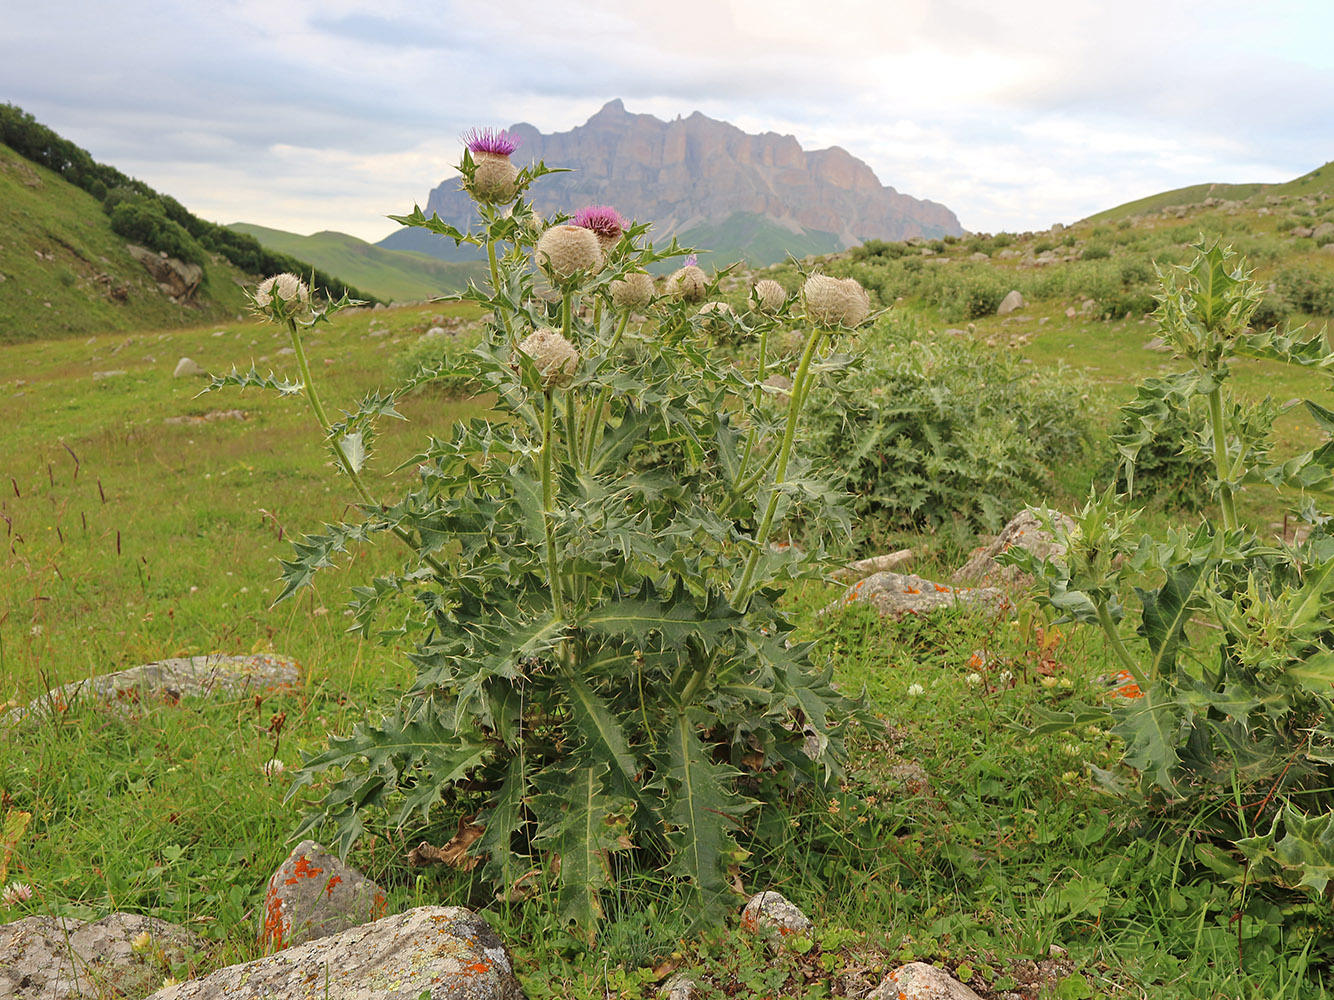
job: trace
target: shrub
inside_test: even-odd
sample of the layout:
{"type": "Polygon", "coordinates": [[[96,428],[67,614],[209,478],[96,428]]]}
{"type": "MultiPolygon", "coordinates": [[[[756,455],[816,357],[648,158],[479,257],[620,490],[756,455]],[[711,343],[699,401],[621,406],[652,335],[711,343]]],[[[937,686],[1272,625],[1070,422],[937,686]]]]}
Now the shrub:
{"type": "Polygon", "coordinates": [[[854,527],[850,537],[854,546],[877,546],[902,531],[961,521],[972,527],[994,530],[1020,507],[1041,497],[1051,484],[1050,467],[1080,451],[1091,429],[1077,387],[1061,375],[1037,373],[968,339],[948,336],[928,337],[914,322],[885,316],[863,340],[866,355],[861,366],[845,380],[838,392],[820,389],[812,394],[808,439],[814,463],[839,469],[842,487],[853,495],[854,527]]]}
{"type": "Polygon", "coordinates": [[[1334,273],[1306,264],[1295,264],[1281,270],[1277,275],[1276,282],[1278,293],[1298,311],[1319,315],[1334,316],[1334,273]]]}
{"type": "Polygon", "coordinates": [[[1054,249],[1056,244],[1052,241],[1047,239],[1043,239],[1035,243],[1032,251],[1036,254],[1044,253],[1054,249]]]}
{"type": "Polygon", "coordinates": [[[1081,254],[1081,259],[1090,261],[1109,258],[1111,255],[1111,250],[1107,245],[1099,243],[1090,243],[1086,245],[1081,254]]]}
{"type": "Polygon", "coordinates": [[[207,264],[207,256],[204,250],[185,229],[165,216],[155,203],[140,199],[123,201],[116,205],[110,216],[111,228],[120,236],[151,249],[202,267],[207,264]]]}
{"type": "Polygon", "coordinates": [[[1110,437],[1113,443],[1127,448],[1134,455],[1133,466],[1119,460],[1104,464],[1098,475],[1100,481],[1113,481],[1118,492],[1123,492],[1134,502],[1153,497],[1165,506],[1193,512],[1201,510],[1211,496],[1207,481],[1212,471],[1212,458],[1202,445],[1207,438],[1206,416],[1202,404],[1190,405],[1168,397],[1164,402],[1166,411],[1151,435],[1144,433],[1139,414],[1132,405],[1123,409],[1119,425],[1110,437]]]}

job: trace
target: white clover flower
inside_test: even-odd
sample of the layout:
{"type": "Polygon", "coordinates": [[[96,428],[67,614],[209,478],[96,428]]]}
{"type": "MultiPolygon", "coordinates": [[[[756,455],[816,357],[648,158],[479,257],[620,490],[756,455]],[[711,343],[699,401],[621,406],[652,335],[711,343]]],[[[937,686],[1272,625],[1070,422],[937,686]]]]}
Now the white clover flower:
{"type": "Polygon", "coordinates": [[[23,882],[10,882],[0,893],[0,899],[6,907],[13,908],[31,899],[33,895],[33,887],[23,882]]]}
{"type": "Polygon", "coordinates": [[[771,279],[763,279],[754,285],[754,295],[762,310],[770,313],[777,312],[786,300],[787,295],[782,285],[771,279]]]}
{"type": "Polygon", "coordinates": [[[915,698],[919,697],[925,693],[924,687],[919,683],[914,683],[906,690],[909,697],[915,698]]]}
{"type": "Polygon", "coordinates": [[[809,321],[821,327],[855,327],[865,320],[870,310],[869,295],[854,278],[839,279],[817,273],[806,280],[802,289],[806,304],[806,314],[809,321]]]}
{"type": "Polygon", "coordinates": [[[262,765],[261,770],[266,777],[272,777],[280,774],[285,771],[285,765],[283,761],[275,758],[268,761],[262,765]]]}
{"type": "Polygon", "coordinates": [[[999,679],[1002,686],[1008,686],[1014,680],[1014,676],[1012,672],[1008,670],[1004,670],[999,674],[999,679]]]}
{"type": "Polygon", "coordinates": [[[580,359],[576,348],[559,333],[549,328],[539,328],[518,345],[518,351],[531,359],[541,375],[544,388],[559,388],[569,384],[573,380],[580,359]]]}
{"type": "Polygon", "coordinates": [[[558,279],[565,280],[578,271],[595,271],[602,265],[602,252],[596,235],[592,230],[575,225],[559,225],[548,228],[538,240],[535,250],[535,260],[539,266],[547,264],[558,279]]]}
{"type": "Polygon", "coordinates": [[[293,306],[305,306],[309,304],[310,294],[307,285],[296,275],[285,272],[266,279],[260,283],[255,292],[254,301],[257,308],[266,309],[275,298],[293,306]]]}
{"type": "Polygon", "coordinates": [[[982,682],[982,678],[980,674],[976,672],[971,672],[966,677],[966,681],[969,686],[974,687],[979,686],[982,682]]]}

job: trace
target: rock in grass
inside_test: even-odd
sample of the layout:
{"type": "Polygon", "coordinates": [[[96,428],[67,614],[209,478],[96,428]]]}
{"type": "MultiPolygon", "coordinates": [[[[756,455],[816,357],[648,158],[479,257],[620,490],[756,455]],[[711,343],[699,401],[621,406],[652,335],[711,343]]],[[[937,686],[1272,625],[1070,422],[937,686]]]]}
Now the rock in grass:
{"type": "Polygon", "coordinates": [[[178,362],[173,372],[173,378],[204,376],[208,374],[206,370],[196,362],[188,357],[181,357],[178,362]]]}
{"type": "Polygon", "coordinates": [[[864,1000],[981,1000],[980,996],[969,987],[929,964],[916,962],[903,966],[889,973],[883,981],[864,1000]]]}
{"type": "Polygon", "coordinates": [[[997,309],[997,315],[1006,315],[1013,312],[1022,307],[1026,304],[1022,294],[1016,290],[1011,290],[1002,300],[997,309]]]}
{"type": "Polygon", "coordinates": [[[248,655],[212,655],[170,659],[70,683],[53,689],[28,704],[0,715],[0,726],[14,723],[29,715],[41,717],[65,712],[85,698],[112,703],[136,703],[146,699],[175,705],[183,698],[217,694],[236,697],[249,693],[296,686],[301,678],[295,659],[278,655],[252,654],[248,655]]]}
{"type": "MultiPolygon", "coordinates": [[[[998,555],[1014,546],[1018,546],[1041,558],[1062,558],[1066,548],[1057,542],[1052,534],[1031,510],[1025,508],[1009,521],[991,544],[974,550],[967,562],[951,576],[953,583],[980,583],[992,586],[1026,586],[1030,581],[1017,567],[1000,565],[997,561],[998,555]]],[[[1074,528],[1074,522],[1065,514],[1057,513],[1054,519],[1068,531],[1074,528]]]]}
{"type": "Polygon", "coordinates": [[[34,915],[0,927],[0,997],[4,1000],[59,1000],[63,998],[141,994],[162,979],[162,959],[178,965],[204,949],[205,941],[183,928],[157,919],[136,914],[114,913],[93,922],[34,915]]]}
{"type": "Polygon", "coordinates": [[[809,933],[813,926],[811,921],[797,906],[776,891],[763,891],[752,896],[747,902],[742,912],[741,919],[742,928],[753,933],[760,933],[784,938],[809,933]]]}
{"type": "Polygon", "coordinates": [[[1011,605],[1007,595],[998,588],[975,588],[944,585],[912,574],[902,574],[886,571],[873,574],[853,584],[826,611],[856,602],[869,603],[883,615],[901,618],[907,614],[924,614],[941,609],[963,605],[970,605],[1000,610],[1011,605]]]}
{"type": "Polygon", "coordinates": [[[269,957],[219,970],[209,976],[165,988],[152,995],[151,1000],[209,1000],[221,996],[233,1000],[411,1000],[523,1000],[523,994],[504,944],[485,920],[465,908],[429,906],[417,908],[279,952],[269,957]]]}
{"type": "Polygon", "coordinates": [[[340,932],[378,919],[385,914],[386,896],[382,888],[355,869],[345,864],[313,840],[305,840],[295,848],[270,879],[264,902],[260,943],[269,953],[340,932]]]}

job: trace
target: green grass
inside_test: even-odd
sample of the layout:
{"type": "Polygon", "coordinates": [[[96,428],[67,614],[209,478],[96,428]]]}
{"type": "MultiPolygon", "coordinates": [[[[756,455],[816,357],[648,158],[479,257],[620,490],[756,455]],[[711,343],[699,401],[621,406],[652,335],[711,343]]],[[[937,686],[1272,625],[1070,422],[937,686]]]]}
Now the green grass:
{"type": "Polygon", "coordinates": [[[298,257],[377,297],[391,301],[419,301],[457,291],[465,287],[469,279],[481,279],[487,271],[484,263],[448,263],[422,253],[386,249],[343,233],[326,231],[304,236],[252,224],[236,223],[229,228],[256,238],[266,248],[298,257]]]}
{"type": "Polygon", "coordinates": [[[1156,212],[1169,205],[1183,205],[1202,201],[1207,198],[1216,198],[1228,200],[1236,200],[1248,198],[1267,189],[1270,185],[1255,183],[1227,184],[1222,183],[1208,183],[1194,185],[1159,193],[1114,207],[1088,217],[1087,221],[1094,222],[1119,220],[1124,217],[1156,212]]]}
{"type": "Polygon", "coordinates": [[[701,251],[701,262],[707,267],[721,267],[738,260],[757,265],[783,260],[789,254],[799,259],[808,255],[832,253],[842,249],[844,244],[836,234],[817,231],[793,232],[765,216],[753,213],[736,212],[722,222],[693,227],[675,234],[681,245],[695,247],[701,251]]]}
{"type": "Polygon", "coordinates": [[[126,252],[124,239],[113,233],[107,216],[93,197],[0,144],[0,289],[0,345],[110,330],[131,331],[232,319],[248,308],[240,283],[244,277],[226,262],[208,264],[205,281],[189,305],[178,305],[160,291],[148,272],[126,252]]]}

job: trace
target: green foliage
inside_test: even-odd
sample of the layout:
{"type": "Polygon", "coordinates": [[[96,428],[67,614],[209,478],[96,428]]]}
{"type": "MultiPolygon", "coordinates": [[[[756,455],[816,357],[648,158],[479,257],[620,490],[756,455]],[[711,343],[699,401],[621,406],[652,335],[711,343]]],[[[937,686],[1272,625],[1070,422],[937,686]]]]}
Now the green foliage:
{"type": "Polygon", "coordinates": [[[205,252],[184,228],[164,215],[154,203],[141,200],[120,201],[111,212],[111,224],[113,231],[133,242],[202,267],[208,261],[205,252]]]}
{"type": "Polygon", "coordinates": [[[1203,445],[1208,438],[1207,422],[1203,406],[1180,401],[1168,392],[1160,391],[1155,380],[1150,380],[1133,400],[1122,407],[1122,419],[1110,439],[1119,447],[1124,446],[1131,457],[1106,464],[1099,475],[1100,480],[1114,479],[1117,489],[1132,499],[1156,498],[1166,505],[1186,511],[1199,511],[1209,500],[1208,478],[1212,469],[1212,459],[1203,445]]]}
{"type": "Polygon", "coordinates": [[[1049,469],[1079,451],[1090,428],[1080,417],[1079,388],[1059,375],[1036,374],[968,339],[947,336],[931,338],[909,321],[886,317],[862,340],[866,355],[858,368],[834,389],[813,393],[809,445],[818,462],[841,472],[840,485],[853,496],[854,523],[853,546],[883,542],[897,533],[961,520],[970,527],[994,530],[1019,507],[1050,490],[1049,469]]]}
{"type": "Polygon", "coordinates": [[[1277,292],[1298,311],[1317,315],[1334,316],[1334,273],[1308,264],[1294,264],[1283,269],[1276,275],[1277,292]]]}
{"type": "MultiPolygon", "coordinates": [[[[1111,491],[1089,502],[1064,537],[1069,549],[1060,562],[1013,555],[1046,583],[1045,604],[1065,620],[1096,622],[1134,685],[1133,695],[1100,708],[1066,710],[1050,717],[1050,726],[1104,724],[1125,741],[1120,774],[1101,772],[1108,786],[1137,794],[1140,805],[1175,823],[1185,820],[1204,851],[1217,839],[1254,862],[1247,873],[1235,865],[1230,878],[1323,891],[1329,861],[1325,845],[1334,803],[1334,731],[1329,728],[1334,665],[1334,541],[1321,526],[1301,545],[1279,546],[1259,540],[1238,517],[1237,493],[1249,484],[1302,489],[1308,516],[1324,526],[1314,502],[1328,497],[1334,484],[1334,452],[1329,445],[1274,465],[1269,456],[1277,406],[1268,401],[1243,406],[1225,392],[1236,358],[1265,358],[1311,369],[1329,377],[1334,365],[1322,334],[1273,330],[1256,332],[1250,326],[1261,296],[1257,285],[1228,249],[1199,242],[1191,265],[1164,272],[1159,324],[1164,340],[1191,368],[1143,383],[1126,412],[1126,428],[1115,438],[1129,482],[1134,483],[1141,457],[1163,447],[1162,440],[1195,401],[1209,415],[1191,450],[1212,457],[1209,489],[1219,509],[1219,519],[1130,542],[1128,519],[1111,491]],[[1122,595],[1131,574],[1148,584],[1134,587],[1141,609],[1136,642],[1121,635],[1122,595]],[[1216,809],[1220,796],[1245,805],[1234,811],[1216,809]]],[[[1327,434],[1334,430],[1334,412],[1308,399],[1306,409],[1327,434]]]]}
{"type": "MultiPolygon", "coordinates": [[[[799,513],[837,524],[836,495],[792,448],[807,387],[847,366],[828,330],[810,329],[794,352],[768,348],[791,314],[736,316],[734,325],[760,342],[758,371],[746,374],[712,352],[693,303],[659,300],[652,325],[638,331],[613,305],[609,286],[626,274],[685,253],[675,245],[661,253],[640,242],[646,227],[632,227],[598,273],[560,274],[531,264],[538,233],[530,203],[521,200],[509,211],[482,203],[479,227],[466,233],[417,211],[399,221],[488,248],[493,281],[464,295],[490,314],[482,340],[471,353],[439,359],[387,393],[376,393],[336,426],[329,423],[308,379],[301,328],[328,320],[338,303],[306,322],[275,305],[274,317],[288,325],[309,395],[335,459],[361,496],[366,520],[303,539],[284,566],[285,596],[296,592],[352,542],[391,532],[412,550],[402,571],[355,590],[355,630],[413,642],[417,679],[394,711],[308,758],[293,787],[324,790],[302,831],[332,820],[340,849],[350,849],[368,823],[427,822],[437,806],[478,812],[485,875],[508,893],[536,866],[557,888],[559,920],[591,938],[603,916],[603,897],[624,871],[666,871],[693,888],[700,913],[712,913],[729,900],[729,870],[745,856],[737,843],[757,802],[777,802],[803,787],[820,788],[842,772],[845,725],[860,710],[809,663],[810,644],[792,641],[792,626],[774,604],[780,585],[816,571],[814,563],[766,544],[776,522],[799,513]],[[493,417],[458,424],[409,462],[419,472],[419,487],[386,503],[371,497],[358,472],[374,450],[374,424],[414,388],[441,379],[465,379],[495,400],[493,417]],[[526,338],[550,324],[577,347],[576,367],[556,379],[526,338]],[[762,403],[768,373],[796,366],[791,406],[776,420],[762,403]],[[539,280],[560,293],[551,305],[535,295],[539,280]]],[[[521,191],[549,171],[540,163],[520,173],[521,191]]],[[[236,373],[213,383],[246,386],[264,379],[236,373]]]]}
{"type": "Polygon", "coordinates": [[[1109,258],[1111,255],[1111,250],[1106,244],[1089,242],[1084,248],[1081,253],[1081,259],[1090,261],[1109,258]]]}

